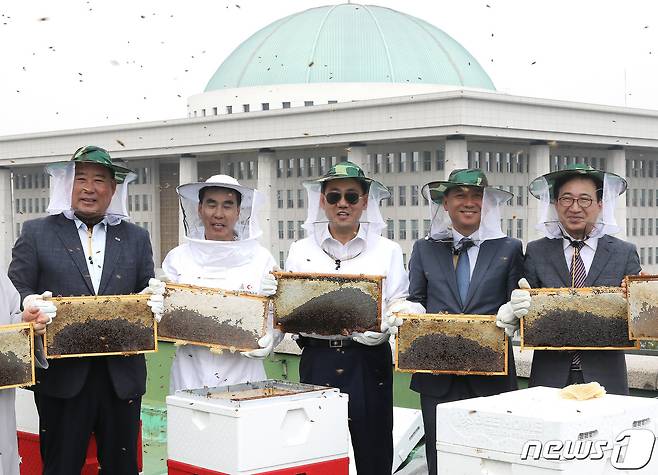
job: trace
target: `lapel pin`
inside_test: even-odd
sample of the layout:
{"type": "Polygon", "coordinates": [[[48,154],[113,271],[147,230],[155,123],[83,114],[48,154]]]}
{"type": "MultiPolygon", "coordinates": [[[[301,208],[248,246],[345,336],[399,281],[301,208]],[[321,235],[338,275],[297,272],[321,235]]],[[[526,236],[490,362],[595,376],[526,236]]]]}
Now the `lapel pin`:
{"type": "Polygon", "coordinates": [[[115,240],[120,242],[121,241],[119,237],[116,237],[114,238],[115,240]]]}

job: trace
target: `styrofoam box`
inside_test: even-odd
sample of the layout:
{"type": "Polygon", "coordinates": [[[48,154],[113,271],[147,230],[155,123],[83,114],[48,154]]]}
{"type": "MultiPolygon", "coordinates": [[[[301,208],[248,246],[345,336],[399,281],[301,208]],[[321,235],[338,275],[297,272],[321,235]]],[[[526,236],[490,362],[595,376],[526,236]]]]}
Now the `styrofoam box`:
{"type": "Polygon", "coordinates": [[[338,389],[279,381],[268,380],[259,382],[214,388],[178,391],[166,399],[168,415],[168,459],[198,467],[224,473],[239,474],[256,473],[342,457],[346,457],[348,452],[348,395],[340,393],[338,389]],[[266,387],[301,391],[286,395],[237,400],[229,397],[219,398],[222,394],[238,394],[266,387]]]}
{"type": "Polygon", "coordinates": [[[34,399],[34,392],[21,388],[17,388],[16,391],[15,407],[17,428],[18,431],[39,435],[39,418],[34,399]]]}
{"type": "MultiPolygon", "coordinates": [[[[497,474],[546,474],[558,472],[562,474],[623,474],[627,471],[614,469],[609,462],[610,449],[601,460],[565,460],[553,461],[542,458],[535,460],[531,457],[525,461],[520,457],[524,444],[531,439],[546,442],[551,440],[574,441],[586,439],[614,441],[619,433],[626,429],[641,428],[657,433],[658,400],[654,399],[606,394],[602,397],[584,401],[566,400],[559,397],[559,388],[534,387],[493,396],[469,399],[437,405],[437,445],[439,473],[454,475],[478,473],[497,474]]],[[[627,473],[658,474],[658,454],[654,453],[647,467],[627,473]]]]}

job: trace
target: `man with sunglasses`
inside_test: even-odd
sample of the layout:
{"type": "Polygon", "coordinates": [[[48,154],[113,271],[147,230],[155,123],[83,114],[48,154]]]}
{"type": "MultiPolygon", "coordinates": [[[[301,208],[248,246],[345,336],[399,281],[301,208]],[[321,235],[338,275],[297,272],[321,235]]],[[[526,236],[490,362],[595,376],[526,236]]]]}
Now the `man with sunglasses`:
{"type": "MultiPolygon", "coordinates": [[[[575,164],[535,179],[530,185],[530,192],[541,201],[539,229],[545,234],[544,238],[528,243],[524,266],[528,287],[551,288],[574,287],[619,286],[625,275],[635,275],[641,271],[636,245],[609,236],[619,230],[614,219],[614,210],[617,197],[626,191],[626,181],[615,174],[598,170],[583,164],[575,164]]],[[[567,385],[597,381],[611,394],[629,394],[624,351],[536,351],[534,353],[529,386],[563,387],[567,385]]],[[[519,317],[527,311],[501,319],[498,324],[512,331],[519,326],[519,317]]]]}
{"type": "MultiPolygon", "coordinates": [[[[500,207],[513,197],[511,193],[489,186],[486,175],[480,169],[458,169],[451,172],[448,180],[430,182],[423,187],[422,193],[430,202],[431,225],[428,237],[415,242],[409,265],[410,278],[409,299],[423,305],[429,313],[470,314],[495,314],[500,311],[514,290],[521,275],[523,262],[521,241],[505,236],[500,227],[500,207]]],[[[437,474],[436,429],[436,404],[469,398],[487,396],[518,389],[513,354],[510,350],[508,357],[508,374],[504,376],[475,376],[417,373],[412,376],[411,389],[420,393],[421,405],[425,430],[425,443],[429,475],[437,474]]]]}
{"type": "Polygon", "coordinates": [[[287,271],[341,274],[363,274],[384,276],[381,332],[354,333],[350,336],[337,335],[325,336],[301,334],[297,343],[303,349],[300,364],[300,380],[305,383],[335,387],[349,394],[349,426],[357,471],[359,475],[391,473],[393,454],[392,428],[393,424],[392,358],[389,337],[396,332],[401,321],[394,316],[394,312],[424,313],[424,307],[406,301],[408,282],[400,246],[380,235],[385,225],[379,209],[379,202],[388,196],[388,191],[383,185],[366,177],[361,168],[350,162],[343,162],[334,166],[322,178],[304,184],[308,193],[308,215],[304,227],[309,236],[292,244],[285,266],[287,271]]]}

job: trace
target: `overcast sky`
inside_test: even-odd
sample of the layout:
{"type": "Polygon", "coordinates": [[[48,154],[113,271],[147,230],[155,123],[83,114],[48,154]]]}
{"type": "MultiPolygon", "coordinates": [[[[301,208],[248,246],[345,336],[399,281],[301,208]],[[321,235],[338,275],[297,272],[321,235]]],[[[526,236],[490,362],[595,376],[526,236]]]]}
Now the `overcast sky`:
{"type": "MultiPolygon", "coordinates": [[[[309,0],[81,0],[0,0],[0,136],[4,135],[186,117],[186,97],[200,92],[225,57],[252,33],[287,14],[332,2],[309,0]]],[[[376,3],[425,19],[448,33],[470,51],[488,72],[499,91],[512,94],[654,109],[658,110],[658,2],[633,0],[616,1],[554,0],[380,0],[376,3]]]]}

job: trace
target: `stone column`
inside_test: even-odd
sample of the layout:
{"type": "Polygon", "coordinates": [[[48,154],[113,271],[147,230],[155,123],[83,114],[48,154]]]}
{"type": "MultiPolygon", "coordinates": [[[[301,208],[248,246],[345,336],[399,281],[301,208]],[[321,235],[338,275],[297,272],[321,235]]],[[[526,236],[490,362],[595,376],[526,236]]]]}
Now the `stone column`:
{"type": "MultiPolygon", "coordinates": [[[[179,160],[179,183],[180,185],[198,181],[197,159],[195,155],[191,154],[182,154],[179,160]]],[[[182,213],[179,213],[179,243],[182,243],[185,235],[185,229],[184,227],[182,213]]]]}
{"type": "Polygon", "coordinates": [[[2,251],[0,254],[0,264],[2,271],[6,273],[11,259],[11,251],[14,241],[14,222],[13,217],[14,203],[12,199],[11,186],[11,171],[8,169],[0,169],[0,198],[4,204],[0,213],[0,244],[2,251]]]}
{"type": "Polygon", "coordinates": [[[446,137],[445,148],[445,177],[447,179],[452,171],[456,169],[464,169],[468,167],[468,158],[467,141],[465,137],[461,135],[454,135],[446,137]]]}
{"type": "MultiPolygon", "coordinates": [[[[529,149],[528,166],[528,184],[537,177],[544,175],[550,172],[550,150],[548,144],[543,141],[531,142],[529,149]]],[[[527,227],[525,234],[528,237],[526,243],[544,236],[535,229],[539,218],[539,211],[540,201],[528,192],[527,211],[527,227]]]]}
{"type": "Polygon", "coordinates": [[[275,225],[275,220],[273,215],[274,203],[276,199],[275,187],[276,171],[276,159],[275,152],[270,149],[262,149],[258,151],[257,164],[257,190],[264,195],[264,202],[259,217],[259,223],[263,233],[261,240],[261,244],[274,255],[274,249],[272,237],[273,229],[275,225]]]}
{"type": "Polygon", "coordinates": [[[359,142],[349,143],[348,150],[347,160],[361,167],[367,177],[373,173],[370,169],[370,165],[367,159],[367,148],[365,144],[359,142]]]}
{"type": "MultiPolygon", "coordinates": [[[[620,146],[612,146],[608,152],[608,158],[605,172],[606,171],[616,174],[625,179],[626,179],[626,158],[625,149],[620,146]]],[[[615,218],[620,229],[620,231],[614,236],[622,239],[627,239],[627,234],[626,223],[627,211],[625,195],[622,195],[617,198],[615,209],[615,218]]]]}

